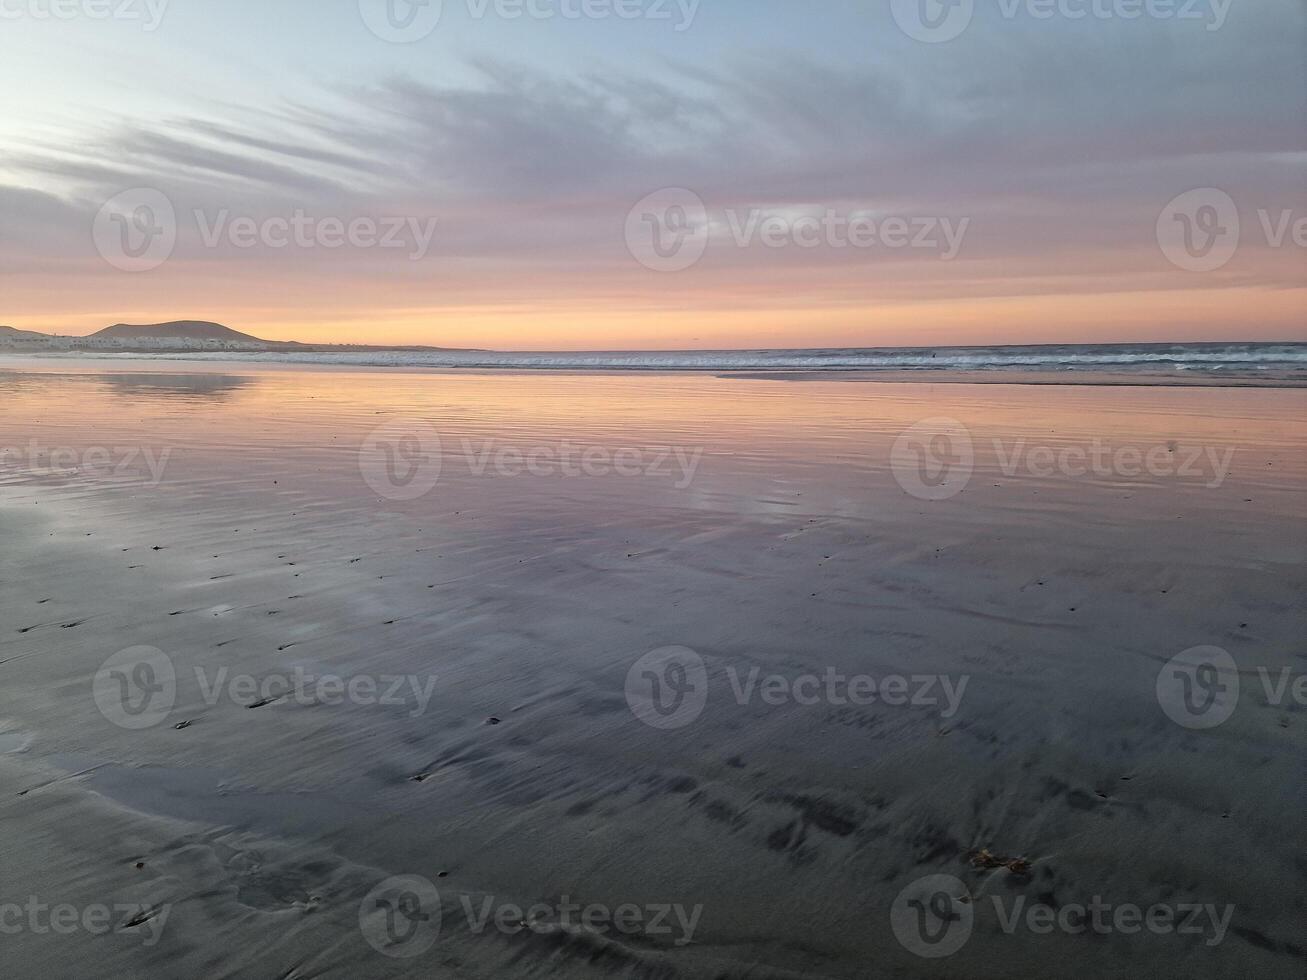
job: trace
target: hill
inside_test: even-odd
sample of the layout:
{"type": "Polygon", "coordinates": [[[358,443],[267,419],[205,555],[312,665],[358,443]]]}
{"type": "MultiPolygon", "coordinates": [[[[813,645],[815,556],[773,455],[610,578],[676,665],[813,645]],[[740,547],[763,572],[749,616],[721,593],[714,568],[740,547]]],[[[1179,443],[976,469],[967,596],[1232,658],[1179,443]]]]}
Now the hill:
{"type": "Polygon", "coordinates": [[[93,337],[108,339],[157,338],[189,338],[199,340],[218,340],[263,343],[261,339],[213,322],[186,320],[142,325],[120,323],[105,328],[91,335],[93,337]]]}
{"type": "Polygon", "coordinates": [[[47,336],[37,332],[21,330],[8,326],[0,325],[0,337],[10,340],[33,340],[45,338],[47,336]]]}
{"type": "Polygon", "coordinates": [[[48,334],[0,326],[0,346],[8,350],[110,351],[152,353],[162,351],[224,351],[232,353],[269,351],[347,353],[382,351],[443,351],[452,349],[436,347],[346,344],[308,344],[296,341],[267,341],[211,321],[180,320],[154,324],[114,324],[87,336],[48,334]]]}

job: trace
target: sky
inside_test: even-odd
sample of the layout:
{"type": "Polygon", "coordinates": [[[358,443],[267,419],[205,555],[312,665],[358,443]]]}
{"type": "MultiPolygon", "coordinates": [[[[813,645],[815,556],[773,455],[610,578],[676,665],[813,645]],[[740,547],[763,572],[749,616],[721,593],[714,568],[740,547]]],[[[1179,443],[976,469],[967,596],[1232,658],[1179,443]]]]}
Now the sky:
{"type": "Polygon", "coordinates": [[[426,0],[0,0],[0,325],[82,335],[112,323],[206,318],[269,339],[539,350],[813,347],[1307,339],[1307,2],[1298,0],[426,0]]]}

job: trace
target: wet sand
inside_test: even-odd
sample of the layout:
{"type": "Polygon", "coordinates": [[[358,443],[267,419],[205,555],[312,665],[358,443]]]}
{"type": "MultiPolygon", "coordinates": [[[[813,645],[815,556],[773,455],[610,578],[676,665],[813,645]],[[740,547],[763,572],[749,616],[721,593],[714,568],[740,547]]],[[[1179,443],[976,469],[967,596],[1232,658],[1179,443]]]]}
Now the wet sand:
{"type": "Polygon", "coordinates": [[[1307,387],[1307,376],[1301,371],[1290,369],[1266,370],[1236,367],[1219,371],[1197,370],[1184,372],[1153,370],[1119,371],[1087,370],[1040,371],[1027,369],[998,371],[914,370],[875,370],[734,372],[722,376],[729,378],[772,381],[917,383],[940,384],[988,384],[1054,386],[1165,387],[1254,387],[1299,388],[1307,387]]]}
{"type": "Polygon", "coordinates": [[[677,375],[498,375],[276,370],[177,373],[74,365],[0,373],[0,447],[37,447],[0,463],[0,902],[139,907],[146,921],[107,935],[21,931],[0,937],[0,968],[6,976],[897,977],[1301,977],[1307,964],[1303,706],[1265,704],[1253,680],[1258,669],[1303,671],[1305,397],[1302,390],[799,383],[677,375]],[[1221,943],[1190,935],[1004,933],[990,898],[1062,906],[1078,902],[1234,906],[1221,943]],[[936,706],[737,701],[731,684],[754,668],[788,678],[827,672],[967,678],[956,714],[936,706]],[[702,907],[692,935],[545,927],[514,932],[470,928],[464,903],[558,904],[563,898],[606,905],[702,907]],[[1199,644],[1227,649],[1248,681],[1231,719],[1207,731],[1178,726],[1158,705],[1158,670],[1199,644]],[[958,955],[926,960],[896,939],[890,909],[905,886],[934,873],[958,877],[973,897],[975,929],[958,955]],[[162,723],[136,730],[113,723],[96,705],[93,678],[109,656],[141,644],[164,650],[178,673],[176,703],[162,723]],[[906,493],[891,465],[896,437],[919,419],[960,419],[975,442],[975,470],[957,495],[933,502],[906,493]],[[198,676],[278,677],[298,669],[322,676],[435,678],[429,702],[409,690],[398,704],[206,697],[198,676]],[[383,878],[420,875],[440,889],[439,941],[419,956],[383,956],[360,929],[359,904],[383,878]],[[640,722],[627,701],[628,671],[649,650],[691,647],[707,665],[707,703],[691,723],[664,731],[640,722]],[[380,496],[360,471],[360,450],[377,427],[422,424],[440,433],[439,482],[411,501],[380,496]],[[1079,449],[1095,442],[1172,455],[1211,447],[1186,474],[1066,473],[1004,464],[1032,446],[1079,449]],[[478,472],[487,445],[530,452],[570,443],[610,454],[634,448],[648,471],[533,475],[503,458],[478,472]]]}

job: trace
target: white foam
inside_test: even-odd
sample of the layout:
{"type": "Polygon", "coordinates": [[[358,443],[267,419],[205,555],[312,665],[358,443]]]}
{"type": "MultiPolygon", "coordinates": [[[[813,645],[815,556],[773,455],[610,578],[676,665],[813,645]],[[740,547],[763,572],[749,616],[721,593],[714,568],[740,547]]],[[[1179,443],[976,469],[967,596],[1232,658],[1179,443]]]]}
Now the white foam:
{"type": "Polygon", "coordinates": [[[802,350],[578,352],[398,351],[281,351],[244,353],[218,352],[174,352],[124,355],[78,352],[77,357],[130,357],[154,360],[208,360],[388,367],[445,367],[495,369],[615,370],[873,370],[877,369],[1050,370],[1157,367],[1215,370],[1230,366],[1307,368],[1307,345],[1281,344],[1233,344],[1229,345],[1170,345],[1158,347],[1077,346],[913,349],[840,349],[802,350]]]}

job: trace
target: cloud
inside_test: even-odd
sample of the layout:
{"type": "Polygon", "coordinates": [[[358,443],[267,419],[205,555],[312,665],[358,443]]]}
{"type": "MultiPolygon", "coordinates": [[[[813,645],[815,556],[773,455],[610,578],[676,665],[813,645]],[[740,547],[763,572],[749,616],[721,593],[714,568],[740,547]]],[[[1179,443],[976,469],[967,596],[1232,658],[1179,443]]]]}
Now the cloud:
{"type": "MultiPolygon", "coordinates": [[[[1162,263],[1152,238],[1155,218],[1170,197],[1195,186],[1221,186],[1247,210],[1307,207],[1301,176],[1307,150],[1303,7],[1271,0],[1241,7],[1218,33],[1176,24],[1051,24],[984,20],[951,45],[870,45],[864,60],[832,59],[802,47],[696,61],[668,59],[640,69],[592,64],[569,72],[541,70],[504,58],[473,58],[457,82],[397,73],[320,87],[315,96],[150,120],[129,117],[0,153],[0,260],[8,271],[40,265],[48,276],[82,275],[96,256],[88,231],[99,204],[126,187],[156,186],[174,201],[183,223],[171,271],[224,266],[299,282],[356,277],[404,283],[407,303],[457,290],[480,302],[497,286],[527,303],[533,290],[545,301],[569,293],[667,299],[625,252],[621,229],[631,204],[661,186],[691,187],[712,209],[823,207],[971,220],[967,247],[947,273],[930,255],[788,250],[727,250],[709,254],[700,273],[731,292],[771,288],[779,269],[789,270],[785,288],[857,294],[853,271],[900,294],[1027,292],[1167,288],[1176,272],[1162,263]],[[404,216],[439,219],[430,265],[396,260],[401,253],[206,246],[191,215],[288,216],[299,208],[321,217],[404,216]]],[[[1259,282],[1288,287],[1303,281],[1282,254],[1202,280],[1203,289],[1259,282]]]]}

